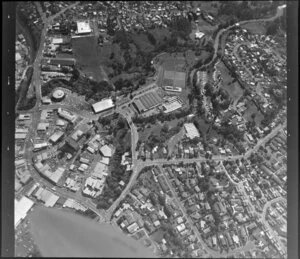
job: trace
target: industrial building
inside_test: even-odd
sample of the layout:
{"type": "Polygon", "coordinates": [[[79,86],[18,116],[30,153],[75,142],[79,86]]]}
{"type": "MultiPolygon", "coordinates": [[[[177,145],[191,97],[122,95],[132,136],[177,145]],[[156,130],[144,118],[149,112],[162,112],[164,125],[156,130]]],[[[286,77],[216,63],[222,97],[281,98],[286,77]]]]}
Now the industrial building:
{"type": "Polygon", "coordinates": [[[49,141],[54,144],[55,144],[63,137],[64,133],[65,132],[60,131],[56,131],[50,138],[49,141]]]}
{"type": "Polygon", "coordinates": [[[39,123],[37,127],[37,131],[46,131],[49,127],[49,123],[41,123],[43,122],[39,123]]]}
{"type": "Polygon", "coordinates": [[[35,169],[42,175],[53,183],[56,184],[57,184],[63,175],[65,169],[61,167],[57,168],[56,171],[52,172],[50,170],[50,166],[47,164],[44,165],[40,162],[38,162],[34,164],[35,169]]]}
{"type": "Polygon", "coordinates": [[[110,109],[114,108],[115,105],[114,104],[111,98],[107,98],[109,99],[104,99],[99,102],[96,103],[92,105],[92,107],[94,111],[96,114],[101,112],[106,111],[110,109]]]}
{"type": "Polygon", "coordinates": [[[139,112],[137,113],[142,113],[154,108],[162,104],[162,97],[156,92],[151,92],[147,93],[142,96],[135,99],[134,98],[133,104],[134,108],[139,112]]]}

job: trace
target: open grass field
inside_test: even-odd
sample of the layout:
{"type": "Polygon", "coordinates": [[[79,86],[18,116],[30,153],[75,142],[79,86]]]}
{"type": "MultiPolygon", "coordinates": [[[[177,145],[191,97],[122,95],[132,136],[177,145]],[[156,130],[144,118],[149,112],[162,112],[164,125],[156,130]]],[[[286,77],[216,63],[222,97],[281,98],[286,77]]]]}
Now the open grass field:
{"type": "Polygon", "coordinates": [[[144,52],[148,53],[149,52],[154,51],[155,47],[152,45],[148,39],[147,35],[145,34],[139,33],[141,34],[131,34],[131,37],[134,43],[137,47],[139,49],[144,52]]]}
{"type": "Polygon", "coordinates": [[[74,57],[76,58],[79,69],[89,77],[94,80],[99,81],[103,80],[105,77],[100,67],[100,57],[97,42],[97,38],[93,36],[89,36],[87,37],[83,37],[72,39],[73,50],[74,52],[74,57]]]}
{"type": "Polygon", "coordinates": [[[248,30],[249,31],[253,34],[266,34],[266,27],[264,22],[253,22],[251,23],[243,24],[241,27],[248,30]]]}
{"type": "Polygon", "coordinates": [[[154,28],[156,29],[152,29],[148,30],[154,37],[156,40],[156,44],[160,44],[163,43],[165,38],[168,40],[169,39],[171,35],[170,31],[166,28],[154,28]]]}
{"type": "Polygon", "coordinates": [[[244,91],[241,87],[238,82],[236,82],[232,83],[232,82],[234,79],[229,73],[228,69],[227,68],[224,64],[223,62],[219,62],[217,66],[218,69],[221,73],[223,81],[221,84],[221,88],[225,89],[233,100],[236,102],[239,98],[243,95],[244,91]]]}
{"type": "Polygon", "coordinates": [[[260,125],[262,120],[263,120],[264,116],[263,115],[257,108],[253,102],[248,102],[248,106],[246,111],[245,112],[243,116],[247,121],[252,121],[251,115],[254,114],[255,114],[255,121],[258,126],[260,125]]]}

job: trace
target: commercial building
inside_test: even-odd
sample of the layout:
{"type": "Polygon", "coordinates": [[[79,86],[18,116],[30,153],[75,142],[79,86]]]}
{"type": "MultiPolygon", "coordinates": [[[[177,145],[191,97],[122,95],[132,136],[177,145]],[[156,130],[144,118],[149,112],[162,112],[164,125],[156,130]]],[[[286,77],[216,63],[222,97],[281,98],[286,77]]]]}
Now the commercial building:
{"type": "Polygon", "coordinates": [[[36,143],[38,144],[34,144],[33,151],[38,151],[44,149],[48,147],[48,143],[36,143]]]}
{"type": "Polygon", "coordinates": [[[52,182],[52,183],[57,184],[63,175],[65,169],[61,167],[57,168],[58,169],[54,172],[51,172],[50,170],[50,166],[47,164],[44,165],[40,162],[38,162],[34,164],[35,169],[43,176],[52,182]]]}
{"type": "Polygon", "coordinates": [[[84,34],[88,34],[92,32],[90,25],[91,24],[87,21],[77,21],[77,29],[76,34],[82,35],[84,34]]]}
{"type": "Polygon", "coordinates": [[[42,123],[42,122],[38,124],[37,129],[39,131],[46,131],[49,127],[49,123],[42,123]]]}
{"type": "Polygon", "coordinates": [[[20,114],[18,118],[18,120],[30,120],[31,118],[31,114],[20,114]]]}
{"type": "Polygon", "coordinates": [[[50,137],[49,141],[53,143],[54,144],[55,144],[63,137],[64,133],[61,131],[57,131],[50,137]]]}
{"type": "Polygon", "coordinates": [[[75,151],[78,151],[80,148],[79,144],[72,138],[68,138],[66,142],[66,144],[70,147],[75,151]]]}
{"type": "Polygon", "coordinates": [[[15,140],[25,140],[27,135],[26,133],[16,133],[15,136],[15,140]]]}
{"type": "Polygon", "coordinates": [[[184,124],[184,127],[186,131],[186,136],[191,139],[195,138],[196,137],[200,137],[200,135],[197,129],[193,123],[188,123],[184,124]]]}
{"type": "Polygon", "coordinates": [[[15,206],[14,214],[15,228],[19,225],[21,221],[25,218],[27,214],[33,206],[34,204],[34,202],[28,198],[24,196],[19,200],[16,200],[16,198],[14,202],[15,206]]]}
{"type": "Polygon", "coordinates": [[[65,119],[70,122],[73,123],[76,121],[77,117],[77,115],[71,114],[71,113],[67,111],[62,109],[63,108],[59,108],[58,111],[58,115],[64,119],[65,119]]]}
{"type": "Polygon", "coordinates": [[[104,99],[99,102],[96,103],[92,105],[92,107],[95,113],[97,113],[109,110],[110,109],[114,108],[115,105],[114,104],[111,98],[107,98],[109,99],[104,99]]]}
{"type": "Polygon", "coordinates": [[[43,202],[46,207],[53,207],[56,203],[58,201],[59,197],[48,190],[47,189],[39,188],[40,189],[36,192],[35,197],[39,200],[43,202]]]}
{"type": "Polygon", "coordinates": [[[16,128],[15,133],[24,133],[22,134],[27,133],[29,132],[29,129],[27,128],[16,128]]]}

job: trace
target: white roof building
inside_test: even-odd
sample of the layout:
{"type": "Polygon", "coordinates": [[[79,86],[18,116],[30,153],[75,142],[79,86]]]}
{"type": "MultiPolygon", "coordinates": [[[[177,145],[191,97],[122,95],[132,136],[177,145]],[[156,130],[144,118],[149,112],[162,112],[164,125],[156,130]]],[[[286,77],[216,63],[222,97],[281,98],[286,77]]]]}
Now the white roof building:
{"type": "Polygon", "coordinates": [[[113,152],[112,148],[107,145],[105,145],[100,148],[100,152],[102,153],[104,157],[111,157],[113,153],[113,152]]]}
{"type": "Polygon", "coordinates": [[[201,39],[205,34],[201,32],[196,32],[195,35],[196,40],[197,39],[201,39]]]}
{"type": "Polygon", "coordinates": [[[84,34],[92,32],[90,25],[91,24],[87,21],[78,21],[77,24],[77,32],[75,33],[80,34],[84,34]]]}
{"type": "Polygon", "coordinates": [[[52,44],[62,44],[63,42],[63,38],[53,38],[52,40],[52,44]]]}
{"type": "Polygon", "coordinates": [[[193,123],[188,123],[184,124],[184,127],[186,131],[186,136],[191,139],[195,138],[196,137],[200,137],[200,135],[197,129],[193,123]]]}
{"type": "Polygon", "coordinates": [[[17,227],[21,221],[21,220],[25,218],[30,209],[33,207],[34,203],[33,201],[28,198],[24,196],[19,200],[19,201],[15,199],[15,212],[14,210],[15,217],[14,215],[15,223],[15,227],[17,227]]]}
{"type": "Polygon", "coordinates": [[[99,102],[96,103],[92,105],[92,107],[95,113],[97,113],[113,108],[115,106],[111,98],[107,98],[109,99],[104,99],[99,102]]]}

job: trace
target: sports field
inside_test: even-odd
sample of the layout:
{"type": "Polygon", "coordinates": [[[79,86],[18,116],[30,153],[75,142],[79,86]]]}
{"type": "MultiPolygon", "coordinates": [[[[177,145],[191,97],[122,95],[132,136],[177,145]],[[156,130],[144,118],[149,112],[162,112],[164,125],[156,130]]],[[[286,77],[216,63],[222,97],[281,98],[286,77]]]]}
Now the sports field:
{"type": "Polygon", "coordinates": [[[174,86],[178,87],[185,88],[185,80],[186,76],[185,69],[185,58],[180,54],[177,55],[173,54],[166,54],[160,57],[162,61],[161,67],[162,67],[158,80],[158,85],[161,86],[174,86]]]}
{"type": "Polygon", "coordinates": [[[217,65],[218,70],[222,73],[221,74],[223,81],[221,84],[221,88],[225,89],[228,93],[230,96],[232,100],[236,101],[242,96],[244,91],[241,87],[238,82],[233,82],[234,78],[230,75],[228,70],[222,61],[217,65]]]}
{"type": "Polygon", "coordinates": [[[73,38],[72,40],[72,44],[74,52],[74,56],[77,61],[78,67],[79,69],[89,77],[94,80],[99,81],[104,80],[105,76],[100,68],[101,63],[100,62],[100,57],[97,42],[97,38],[94,36],[88,36],[86,37],[73,38]]]}

